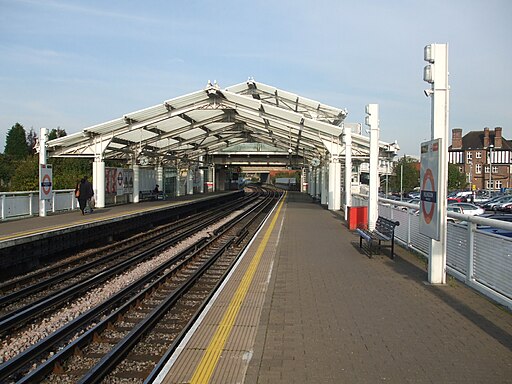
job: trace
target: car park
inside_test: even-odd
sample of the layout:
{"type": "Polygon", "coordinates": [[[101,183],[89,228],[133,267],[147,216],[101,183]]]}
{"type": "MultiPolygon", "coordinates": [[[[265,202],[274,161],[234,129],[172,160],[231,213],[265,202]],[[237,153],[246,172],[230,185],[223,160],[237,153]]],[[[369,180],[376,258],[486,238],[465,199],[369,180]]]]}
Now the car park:
{"type": "Polygon", "coordinates": [[[489,200],[489,201],[482,205],[482,209],[483,208],[487,210],[495,210],[495,206],[499,204],[503,203],[512,197],[511,195],[500,195],[502,196],[497,196],[489,200]]]}
{"type": "Polygon", "coordinates": [[[485,213],[484,209],[473,204],[469,203],[452,203],[448,204],[448,207],[452,206],[455,207],[459,207],[463,209],[463,213],[469,215],[481,215],[485,213]]]}

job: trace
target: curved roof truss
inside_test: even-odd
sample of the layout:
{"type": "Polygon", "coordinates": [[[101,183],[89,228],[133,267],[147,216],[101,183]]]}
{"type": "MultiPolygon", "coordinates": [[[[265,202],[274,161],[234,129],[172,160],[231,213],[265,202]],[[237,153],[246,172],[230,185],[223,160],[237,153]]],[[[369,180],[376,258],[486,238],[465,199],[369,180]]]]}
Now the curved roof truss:
{"type": "Polygon", "coordinates": [[[324,142],[338,140],[343,130],[341,126],[347,114],[346,110],[335,108],[249,79],[247,82],[238,84],[223,90],[215,83],[208,83],[205,89],[165,101],[161,104],[127,114],[119,118],[86,128],[80,132],[46,142],[49,157],[91,157],[135,162],[144,158],[150,162],[163,164],[175,161],[197,161],[200,156],[214,154],[220,150],[246,142],[256,142],[268,144],[287,153],[291,151],[304,157],[306,162],[315,157],[322,158],[327,153],[324,142]]]}

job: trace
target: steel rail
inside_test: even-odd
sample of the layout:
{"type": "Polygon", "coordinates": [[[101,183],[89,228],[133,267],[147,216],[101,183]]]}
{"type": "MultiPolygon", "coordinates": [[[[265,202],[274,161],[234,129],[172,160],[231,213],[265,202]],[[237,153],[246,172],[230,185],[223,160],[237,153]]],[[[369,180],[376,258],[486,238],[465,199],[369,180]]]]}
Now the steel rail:
{"type": "MultiPolygon", "coordinates": [[[[58,362],[66,359],[73,354],[76,349],[80,349],[90,341],[94,336],[96,334],[100,333],[122,313],[126,312],[133,304],[138,301],[145,295],[147,291],[151,290],[153,285],[157,285],[169,275],[167,274],[160,278],[142,292],[133,297],[127,302],[121,306],[114,312],[110,314],[93,328],[85,332],[82,336],[65,347],[52,357],[22,379],[19,383],[29,383],[41,380],[52,370],[52,367],[59,364],[58,362]]],[[[203,245],[194,252],[199,252],[213,242],[211,239],[208,243],[203,245]]],[[[220,234],[215,237],[218,238],[223,235],[220,234]]],[[[72,334],[72,331],[67,332],[72,334]]]]}
{"type": "MultiPolygon", "coordinates": [[[[82,259],[59,264],[54,267],[49,268],[30,274],[25,277],[0,284],[0,290],[7,290],[19,285],[26,284],[27,281],[38,279],[50,274],[55,273],[56,275],[17,291],[1,296],[0,297],[0,305],[5,305],[25,296],[32,294],[71,276],[76,269],[71,269],[65,272],[61,270],[74,264],[83,263],[82,259]]],[[[183,219],[164,225],[165,228],[160,227],[152,230],[166,233],[170,231],[178,230],[189,223],[201,219],[205,214],[203,211],[189,216],[183,219]]],[[[210,211],[209,215],[216,212],[221,212],[226,210],[226,208],[237,204],[243,200],[254,198],[251,194],[250,196],[238,198],[234,201],[230,201],[216,207],[210,211]]],[[[79,267],[83,270],[95,265],[96,259],[79,267]]],[[[119,242],[125,243],[133,242],[133,238],[129,238],[119,242]]],[[[104,252],[113,247],[119,246],[118,242],[117,244],[108,246],[106,250],[101,250],[104,252]]],[[[159,233],[154,238],[163,237],[159,233]]],[[[153,240],[148,238],[147,243],[153,240]]],[[[143,236],[146,234],[140,234],[137,236],[143,236]]],[[[87,256],[87,258],[92,258],[92,256],[87,256]]]]}
{"type": "Polygon", "coordinates": [[[152,329],[165,314],[171,306],[175,304],[196,282],[224,252],[231,244],[236,237],[233,236],[213,255],[184,283],[159,305],[151,311],[148,316],[134,327],[132,331],[119,342],[115,346],[111,351],[107,354],[91,369],[87,373],[79,382],[81,384],[88,384],[99,383],[114,368],[118,365],[131,350],[145,334],[150,329],[152,329]]]}
{"type": "Polygon", "coordinates": [[[227,212],[222,212],[209,218],[205,221],[200,222],[186,231],[162,243],[156,245],[135,257],[122,261],[118,264],[110,267],[108,271],[101,272],[87,279],[59,292],[55,295],[40,300],[30,304],[12,314],[0,318],[0,334],[4,334],[8,331],[25,323],[35,316],[40,314],[55,306],[75,297],[81,293],[106,280],[112,276],[120,273],[135,264],[140,262],[165,248],[169,247],[186,238],[216,221],[221,217],[226,216],[227,212]]]}

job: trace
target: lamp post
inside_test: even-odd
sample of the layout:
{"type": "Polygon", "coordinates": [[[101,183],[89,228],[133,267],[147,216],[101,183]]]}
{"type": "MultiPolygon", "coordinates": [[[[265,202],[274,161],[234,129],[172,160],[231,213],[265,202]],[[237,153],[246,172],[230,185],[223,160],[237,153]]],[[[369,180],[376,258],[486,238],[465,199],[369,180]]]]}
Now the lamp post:
{"type": "Polygon", "coordinates": [[[491,144],[489,146],[489,186],[489,197],[491,197],[491,194],[494,188],[492,186],[492,150],[494,146],[495,145],[491,144]]]}
{"type": "Polygon", "coordinates": [[[471,191],[473,190],[472,187],[472,161],[470,161],[468,162],[469,166],[469,187],[471,191]]]}

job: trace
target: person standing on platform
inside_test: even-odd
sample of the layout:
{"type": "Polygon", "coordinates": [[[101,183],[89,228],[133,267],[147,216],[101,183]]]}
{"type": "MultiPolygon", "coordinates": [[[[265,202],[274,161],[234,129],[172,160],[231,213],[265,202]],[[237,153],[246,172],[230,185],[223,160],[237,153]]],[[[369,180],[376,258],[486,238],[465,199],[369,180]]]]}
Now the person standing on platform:
{"type": "MultiPolygon", "coordinates": [[[[75,190],[75,196],[77,197],[82,215],[84,215],[88,204],[90,200],[94,194],[93,190],[92,185],[88,180],[87,176],[84,176],[80,181],[75,190]]],[[[91,212],[93,211],[89,206],[91,212]]]]}

